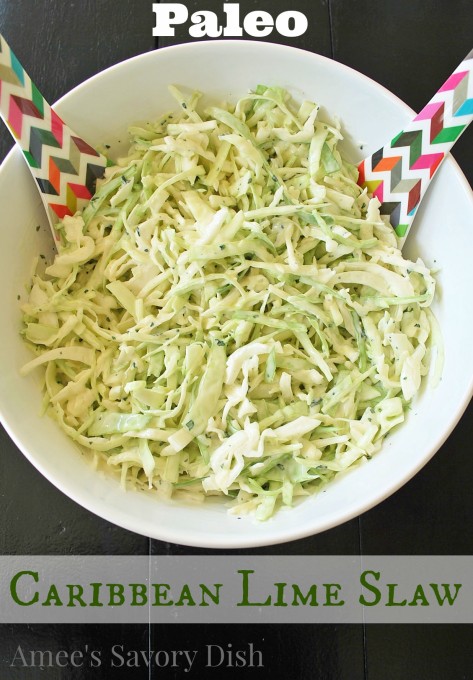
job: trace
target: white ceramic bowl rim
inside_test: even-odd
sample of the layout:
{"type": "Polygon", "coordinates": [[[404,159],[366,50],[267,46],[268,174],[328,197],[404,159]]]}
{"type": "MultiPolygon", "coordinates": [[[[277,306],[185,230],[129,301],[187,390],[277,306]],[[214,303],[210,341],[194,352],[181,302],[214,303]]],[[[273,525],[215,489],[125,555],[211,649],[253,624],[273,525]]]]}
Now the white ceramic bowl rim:
{"type": "MultiPolygon", "coordinates": [[[[444,427],[442,436],[428,446],[409,468],[394,478],[389,488],[383,486],[366,498],[339,508],[321,521],[304,522],[301,526],[287,525],[279,530],[265,532],[259,530],[251,535],[216,533],[203,533],[195,535],[183,529],[179,531],[171,525],[156,525],[144,518],[141,522],[124,508],[110,507],[104,499],[94,497],[89,488],[69,485],[64,477],[56,474],[54,470],[37,457],[23,431],[11,422],[5,406],[6,401],[0,398],[0,418],[8,434],[17,446],[37,469],[50,481],[68,496],[87,509],[114,523],[132,531],[161,540],[193,546],[212,548],[248,548],[279,543],[303,538],[312,534],[332,528],[366,511],[400,488],[427,462],[445,441],[455,427],[473,395],[473,371],[444,427]]],[[[247,49],[261,54],[261,58],[278,53],[283,60],[296,53],[314,62],[314,70],[319,64],[323,68],[329,64],[348,77],[371,85],[408,118],[413,114],[412,110],[396,96],[366,76],[344,65],[322,56],[309,53],[299,49],[261,42],[233,40],[221,41],[216,40],[174,46],[137,56],[113,66],[92,77],[69,92],[56,103],[59,113],[83,90],[102,80],[104,76],[120,71],[125,66],[142,62],[152,64],[156,61],[173,59],[177,54],[191,60],[200,52],[204,53],[210,47],[215,50],[223,48],[227,51],[247,49]]],[[[456,181],[469,196],[473,210],[473,192],[454,159],[450,157],[445,162],[456,181]]],[[[19,156],[19,151],[13,148],[0,169],[0,185],[9,169],[12,157],[19,156]]]]}

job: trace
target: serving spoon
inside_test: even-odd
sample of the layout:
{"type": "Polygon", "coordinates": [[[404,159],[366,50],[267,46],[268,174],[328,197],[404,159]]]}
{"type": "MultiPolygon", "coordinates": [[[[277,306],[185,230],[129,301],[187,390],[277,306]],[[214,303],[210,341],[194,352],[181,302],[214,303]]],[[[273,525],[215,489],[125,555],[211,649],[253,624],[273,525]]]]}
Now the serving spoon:
{"type": "Polygon", "coordinates": [[[57,242],[59,237],[54,225],[67,215],[72,215],[93,197],[97,178],[102,177],[107,164],[107,159],[67,126],[47,102],[29,77],[3,37],[0,34],[0,114],[23,153],[31,172],[37,183],[46,211],[54,238],[57,242]]]}
{"type": "Polygon", "coordinates": [[[378,198],[381,204],[381,214],[389,216],[390,222],[403,244],[421,201],[431,180],[449,151],[469,124],[473,119],[473,49],[459,65],[429,102],[414,119],[386,145],[361,162],[358,167],[359,175],[358,184],[378,198]]]}
{"type": "MultiPolygon", "coordinates": [[[[72,215],[92,198],[97,179],[103,176],[108,160],[68,127],[45,100],[27,74],[1,34],[0,37],[0,114],[22,150],[39,188],[54,238],[59,240],[54,225],[66,215],[72,215]]],[[[386,145],[360,163],[358,183],[379,199],[381,214],[387,215],[401,242],[405,240],[419,205],[432,178],[449,151],[473,118],[473,49],[418,115],[386,145]]]]}

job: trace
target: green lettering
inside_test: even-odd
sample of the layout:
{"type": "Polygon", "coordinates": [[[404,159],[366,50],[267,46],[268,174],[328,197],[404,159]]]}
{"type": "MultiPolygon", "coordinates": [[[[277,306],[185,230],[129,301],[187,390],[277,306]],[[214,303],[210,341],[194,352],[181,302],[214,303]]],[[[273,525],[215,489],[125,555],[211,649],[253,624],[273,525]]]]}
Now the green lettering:
{"type": "Polygon", "coordinates": [[[54,606],[64,606],[59,596],[56,586],[52,584],[49,589],[46,599],[42,604],[42,606],[50,606],[54,603],[54,606]]]}
{"type": "Polygon", "coordinates": [[[416,589],[413,598],[409,604],[409,606],[418,606],[419,602],[421,606],[429,606],[429,603],[425,595],[423,587],[419,584],[416,589]]]}
{"type": "Polygon", "coordinates": [[[101,583],[95,582],[90,584],[92,588],[92,599],[89,605],[89,606],[94,607],[104,607],[103,603],[101,603],[99,599],[100,593],[100,588],[101,588],[103,584],[101,583]]]}
{"type": "Polygon", "coordinates": [[[398,585],[399,584],[386,584],[388,589],[388,601],[385,606],[404,606],[407,604],[407,600],[403,600],[399,602],[395,602],[395,592],[398,585]]]}
{"type": "Polygon", "coordinates": [[[317,587],[315,584],[311,586],[306,595],[304,595],[297,584],[292,584],[293,593],[293,597],[292,606],[299,606],[299,604],[313,606],[318,606],[317,595],[317,587]]]}
{"type": "Polygon", "coordinates": [[[38,572],[26,571],[20,571],[13,577],[10,583],[10,592],[11,596],[15,603],[21,606],[29,606],[38,602],[39,596],[38,592],[36,591],[33,596],[31,600],[27,601],[21,600],[18,595],[17,590],[17,585],[20,578],[27,575],[32,577],[34,582],[38,583],[39,579],[38,572]]]}
{"type": "Polygon", "coordinates": [[[274,603],[274,606],[280,606],[284,607],[289,606],[284,601],[284,596],[285,586],[288,584],[286,583],[279,582],[274,584],[276,587],[277,591],[277,595],[276,599],[274,603]]]}
{"type": "Polygon", "coordinates": [[[145,584],[133,583],[128,585],[130,585],[132,592],[132,598],[129,606],[142,606],[146,605],[148,601],[147,594],[147,588],[145,584]]]}
{"type": "Polygon", "coordinates": [[[359,603],[364,606],[375,606],[380,602],[381,598],[381,591],[374,585],[367,580],[367,576],[372,575],[377,582],[380,578],[380,572],[370,571],[372,570],[365,570],[360,576],[360,584],[367,590],[371,593],[373,593],[374,597],[372,600],[367,600],[364,594],[361,594],[359,598],[359,603]]]}
{"type": "Polygon", "coordinates": [[[184,604],[187,606],[197,606],[191,594],[190,587],[186,584],[182,588],[181,593],[179,599],[175,602],[175,606],[184,606],[184,604]]]}
{"type": "Polygon", "coordinates": [[[84,589],[81,585],[77,584],[70,584],[66,586],[69,591],[69,600],[67,606],[70,607],[74,607],[76,606],[75,602],[77,602],[80,607],[85,607],[87,606],[82,597],[84,589]]]}
{"type": "Polygon", "coordinates": [[[341,585],[333,583],[334,584],[324,584],[326,593],[325,594],[325,602],[323,606],[342,606],[346,603],[343,599],[338,601],[339,594],[341,590],[341,585]]]}
{"type": "Polygon", "coordinates": [[[121,606],[125,603],[124,590],[124,586],[121,584],[114,583],[106,584],[109,589],[109,601],[108,606],[121,606]]]}
{"type": "Polygon", "coordinates": [[[214,604],[218,605],[220,602],[220,589],[223,584],[212,584],[216,592],[212,593],[209,587],[204,584],[198,584],[201,590],[201,594],[202,598],[199,606],[209,606],[209,603],[205,601],[205,596],[207,596],[211,599],[214,604]]]}
{"type": "Polygon", "coordinates": [[[450,584],[440,584],[443,587],[444,591],[443,597],[439,591],[439,584],[433,584],[429,584],[433,591],[439,605],[442,607],[446,600],[451,607],[453,605],[461,587],[462,587],[462,584],[454,584],[455,589],[455,593],[453,596],[450,591],[450,584]]]}
{"type": "Polygon", "coordinates": [[[172,606],[174,603],[172,599],[168,600],[168,596],[170,589],[170,584],[158,584],[154,583],[156,584],[152,584],[154,589],[154,599],[153,606],[172,606]]]}
{"type": "Polygon", "coordinates": [[[260,602],[250,602],[249,597],[249,574],[254,573],[254,570],[238,570],[238,573],[242,573],[242,601],[236,604],[239,606],[271,606],[271,596],[269,596],[264,603],[260,602]]]}

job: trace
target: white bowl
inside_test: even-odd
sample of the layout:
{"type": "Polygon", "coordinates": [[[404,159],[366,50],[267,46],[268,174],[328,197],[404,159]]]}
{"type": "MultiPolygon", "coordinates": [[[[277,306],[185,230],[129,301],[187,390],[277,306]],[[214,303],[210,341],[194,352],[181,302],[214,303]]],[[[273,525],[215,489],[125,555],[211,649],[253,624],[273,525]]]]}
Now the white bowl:
{"type": "MultiPolygon", "coordinates": [[[[39,194],[20,152],[14,149],[0,169],[0,328],[1,420],[15,443],[44,476],[75,501],[107,520],[138,533],[170,542],[213,548],[239,548],[273,544],[301,538],[335,526],[354,517],[386,498],[416,473],[438,449],[456,424],[473,393],[473,319],[464,309],[473,297],[473,268],[471,264],[471,236],[473,225],[473,194],[453,159],[447,159],[438,173],[419,212],[405,249],[409,257],[422,256],[428,265],[438,265],[439,294],[434,308],[443,333],[446,355],[443,379],[436,389],[425,389],[413,406],[406,423],[387,439],[381,452],[368,463],[340,477],[319,494],[261,524],[250,518],[238,519],[229,515],[221,502],[193,506],[161,501],[147,494],[121,490],[115,478],[96,473],[51,419],[40,415],[40,372],[25,379],[19,376],[19,367],[31,357],[19,337],[20,313],[17,298],[28,279],[33,255],[50,250],[50,238],[47,228],[35,231],[35,224],[46,225],[39,194]]],[[[151,119],[174,106],[166,88],[171,83],[204,91],[212,101],[233,100],[260,83],[287,87],[296,98],[311,98],[339,117],[347,134],[346,151],[355,160],[372,152],[399,131],[413,113],[405,104],[372,80],[332,60],[291,48],[260,42],[218,41],[194,43],[155,51],[123,62],[88,80],[61,99],[56,108],[69,125],[92,144],[111,143],[113,154],[126,147],[126,127],[133,121],[151,119]]]]}

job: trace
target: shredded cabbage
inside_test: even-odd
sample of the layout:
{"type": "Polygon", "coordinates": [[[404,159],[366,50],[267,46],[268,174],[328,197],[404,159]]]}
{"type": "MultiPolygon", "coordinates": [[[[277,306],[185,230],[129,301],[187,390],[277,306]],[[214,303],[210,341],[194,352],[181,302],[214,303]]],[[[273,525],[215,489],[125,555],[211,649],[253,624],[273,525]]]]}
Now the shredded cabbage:
{"type": "Polygon", "coordinates": [[[213,494],[230,498],[232,514],[252,513],[264,521],[280,507],[321,488],[338,473],[373,456],[390,430],[401,422],[428,369],[433,318],[430,309],[436,283],[421,259],[411,263],[402,256],[393,229],[379,216],[379,203],[356,184],[357,169],[342,158],[337,147],[342,137],[339,126],[319,120],[319,106],[306,100],[298,107],[282,88],[259,86],[235,105],[199,111],[199,92],[189,97],[171,87],[180,109],[153,122],[131,128],[132,144],[129,155],[110,168],[86,209],[58,225],[61,241],[58,255],[43,275],[35,274],[24,310],[23,336],[38,356],[22,368],[23,375],[40,365],[45,366],[45,407],[72,439],[121,473],[122,483],[151,488],[163,497],[181,496],[199,501],[213,494]]]}

